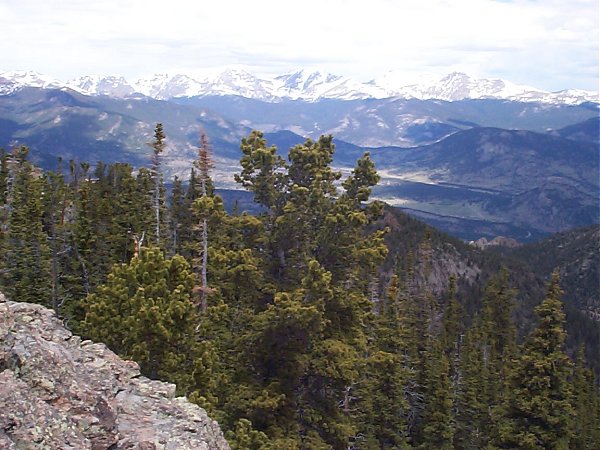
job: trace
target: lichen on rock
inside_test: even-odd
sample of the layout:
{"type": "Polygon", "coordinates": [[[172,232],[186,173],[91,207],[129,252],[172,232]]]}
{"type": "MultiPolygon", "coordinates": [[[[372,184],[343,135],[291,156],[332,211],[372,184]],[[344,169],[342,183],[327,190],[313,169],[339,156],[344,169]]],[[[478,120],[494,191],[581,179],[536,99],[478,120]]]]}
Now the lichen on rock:
{"type": "Polygon", "coordinates": [[[207,416],[204,410],[182,398],[175,398],[175,385],[141,377],[137,363],[122,360],[103,344],[84,341],[67,331],[52,311],[39,305],[9,301],[0,292],[0,449],[25,449],[98,450],[102,449],[161,450],[212,450],[229,449],[218,424],[207,416]]]}

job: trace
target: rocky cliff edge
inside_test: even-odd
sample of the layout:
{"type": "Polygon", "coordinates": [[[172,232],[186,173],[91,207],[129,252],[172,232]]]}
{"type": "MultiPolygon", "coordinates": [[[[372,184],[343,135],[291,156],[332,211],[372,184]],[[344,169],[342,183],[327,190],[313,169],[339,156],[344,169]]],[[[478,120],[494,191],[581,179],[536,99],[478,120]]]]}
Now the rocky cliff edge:
{"type": "Polygon", "coordinates": [[[66,330],[52,311],[39,305],[9,301],[0,293],[0,449],[119,450],[123,449],[144,450],[220,450],[229,448],[217,423],[209,418],[204,410],[182,398],[175,398],[175,385],[143,378],[136,363],[122,360],[103,344],[85,341],[66,330]]]}

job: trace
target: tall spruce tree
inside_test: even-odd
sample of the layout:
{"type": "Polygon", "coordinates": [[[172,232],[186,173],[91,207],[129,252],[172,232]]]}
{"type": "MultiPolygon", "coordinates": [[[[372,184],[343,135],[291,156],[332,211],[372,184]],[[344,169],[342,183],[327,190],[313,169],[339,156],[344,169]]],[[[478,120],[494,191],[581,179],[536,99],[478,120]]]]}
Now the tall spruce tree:
{"type": "Polygon", "coordinates": [[[182,254],[182,231],[185,218],[190,212],[185,203],[185,195],[182,181],[179,177],[175,176],[173,182],[169,204],[170,208],[170,226],[171,236],[169,250],[169,255],[182,254]]]}
{"type": "Polygon", "coordinates": [[[365,374],[354,395],[358,397],[361,415],[361,423],[362,439],[354,444],[358,448],[409,448],[408,440],[409,404],[407,398],[407,391],[409,387],[410,366],[407,362],[406,322],[403,317],[400,302],[400,282],[398,276],[393,276],[382,300],[374,306],[374,314],[372,332],[365,374]]]}
{"type": "Polygon", "coordinates": [[[573,420],[573,433],[570,448],[574,449],[589,450],[600,448],[600,389],[594,379],[594,375],[592,370],[586,366],[584,348],[581,346],[576,356],[575,365],[572,378],[573,396],[572,400],[575,413],[573,420]]]}
{"type": "Polygon", "coordinates": [[[453,425],[452,408],[453,400],[449,361],[443,350],[443,346],[439,339],[431,337],[426,354],[425,375],[426,383],[424,387],[424,402],[423,421],[418,441],[420,444],[419,448],[426,450],[431,449],[449,450],[453,448],[454,429],[453,425]]]}
{"type": "Polygon", "coordinates": [[[69,271],[71,253],[70,238],[72,224],[68,217],[71,212],[71,206],[72,198],[71,191],[65,181],[63,175],[59,172],[46,172],[45,177],[46,192],[45,199],[45,228],[48,234],[50,253],[51,281],[51,301],[52,307],[61,317],[63,309],[70,309],[72,305],[67,305],[73,298],[70,289],[69,271]]]}
{"type": "Polygon", "coordinates": [[[0,205],[5,205],[8,198],[8,194],[10,183],[10,177],[9,160],[10,154],[0,147],[0,205]]]}
{"type": "Polygon", "coordinates": [[[151,166],[150,171],[153,183],[152,190],[152,194],[154,217],[154,231],[155,245],[160,247],[163,242],[164,226],[165,219],[164,216],[164,190],[160,156],[164,151],[166,147],[165,139],[166,139],[162,123],[157,123],[155,127],[153,141],[149,144],[153,151],[151,158],[151,166]]]}
{"type": "Polygon", "coordinates": [[[509,284],[509,274],[506,268],[501,268],[500,272],[489,280],[484,294],[481,318],[477,325],[480,342],[479,347],[484,365],[481,369],[480,376],[483,382],[481,394],[483,401],[487,406],[487,414],[481,418],[483,424],[482,428],[487,431],[485,439],[497,434],[498,419],[499,409],[507,395],[510,395],[508,384],[509,372],[514,359],[517,355],[516,326],[513,319],[513,314],[516,292],[509,284]]]}
{"type": "Polygon", "coordinates": [[[481,347],[481,329],[477,324],[466,331],[460,351],[460,363],[459,367],[460,375],[457,381],[453,406],[455,426],[454,444],[455,448],[470,450],[477,450],[485,448],[489,442],[491,432],[490,427],[489,410],[491,406],[486,395],[486,383],[490,381],[499,382],[499,380],[489,380],[484,353],[481,347]]]}
{"type": "Polygon", "coordinates": [[[546,298],[534,309],[539,318],[539,323],[524,345],[520,355],[516,360],[509,376],[510,388],[499,427],[498,445],[503,448],[568,450],[573,436],[573,421],[572,390],[570,379],[573,365],[564,348],[566,333],[564,329],[565,317],[560,297],[562,293],[559,283],[559,272],[555,271],[549,284],[546,298]]]}
{"type": "MultiPolygon", "coordinates": [[[[195,259],[198,272],[199,286],[197,286],[197,291],[199,295],[199,306],[201,311],[205,312],[208,307],[208,296],[209,292],[208,279],[209,235],[207,214],[211,212],[203,205],[207,201],[199,202],[195,210],[198,214],[199,223],[196,225],[201,236],[199,244],[199,253],[195,259]]],[[[214,189],[212,183],[210,172],[213,166],[212,159],[212,151],[207,137],[205,133],[201,133],[200,142],[197,158],[193,163],[198,172],[201,197],[207,200],[209,196],[213,196],[214,189]]]]}
{"type": "Polygon", "coordinates": [[[22,146],[14,149],[11,156],[12,166],[7,201],[8,216],[3,248],[2,287],[5,293],[13,300],[43,304],[52,307],[52,283],[50,253],[47,234],[44,228],[44,194],[46,187],[44,177],[37,172],[28,160],[29,148],[22,146]]]}

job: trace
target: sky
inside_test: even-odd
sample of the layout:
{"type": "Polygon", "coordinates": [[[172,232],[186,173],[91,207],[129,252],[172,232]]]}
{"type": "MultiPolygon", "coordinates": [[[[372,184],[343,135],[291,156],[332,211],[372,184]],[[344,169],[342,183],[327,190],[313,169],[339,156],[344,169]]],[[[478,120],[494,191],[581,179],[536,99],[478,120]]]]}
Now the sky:
{"type": "Polygon", "coordinates": [[[134,79],[157,73],[183,73],[199,76],[206,71],[234,66],[262,76],[277,75],[303,68],[316,69],[365,81],[386,76],[408,83],[417,81],[424,76],[440,76],[459,70],[475,77],[498,78],[551,91],[572,88],[599,91],[599,0],[304,0],[292,2],[269,0],[161,0],[0,0],[0,71],[33,70],[64,81],[85,75],[119,75],[134,79]]]}

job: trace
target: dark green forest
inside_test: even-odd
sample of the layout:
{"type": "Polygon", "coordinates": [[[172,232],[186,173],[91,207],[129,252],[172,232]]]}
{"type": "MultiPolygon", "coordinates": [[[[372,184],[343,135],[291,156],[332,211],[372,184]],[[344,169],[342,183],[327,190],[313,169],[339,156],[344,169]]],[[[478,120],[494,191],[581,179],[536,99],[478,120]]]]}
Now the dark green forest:
{"type": "Polygon", "coordinates": [[[440,233],[369,198],[380,177],[367,152],[345,178],[331,167],[335,146],[330,135],[292,147],[285,157],[256,130],[242,140],[237,184],[252,193],[261,213],[250,214],[235,206],[228,212],[211,179],[212,151],[207,136],[201,135],[189,179],[163,180],[161,162],[167,139],[159,123],[148,150],[150,165],[139,168],[123,163],[59,161],[59,171],[42,171],[29,162],[26,146],[0,152],[1,290],[12,300],[39,303],[52,308],[72,332],[103,343],[119,355],[137,362],[145,376],[175,383],[180,394],[203,407],[220,423],[233,449],[600,449],[600,391],[593,367],[597,367],[597,324],[578,316],[567,322],[559,271],[544,279],[518,263],[504,263],[501,254],[487,259],[475,250],[471,258],[485,269],[471,282],[451,274],[438,290],[428,282],[443,238],[440,233]]]}

